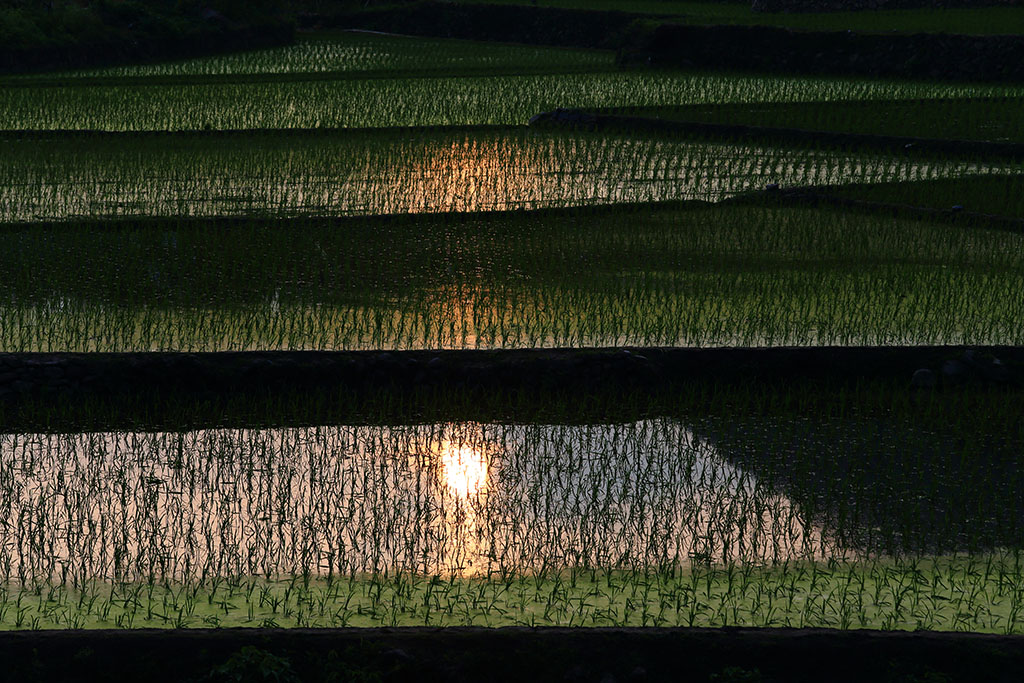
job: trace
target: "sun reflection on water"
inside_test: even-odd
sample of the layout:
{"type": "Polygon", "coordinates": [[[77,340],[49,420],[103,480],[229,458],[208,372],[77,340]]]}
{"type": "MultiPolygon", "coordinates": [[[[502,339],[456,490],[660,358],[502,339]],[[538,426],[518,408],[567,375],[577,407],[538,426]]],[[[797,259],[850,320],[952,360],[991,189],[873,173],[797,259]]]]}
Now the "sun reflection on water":
{"type": "Polygon", "coordinates": [[[461,500],[467,500],[470,496],[485,493],[488,473],[488,467],[484,454],[474,447],[467,445],[459,445],[446,442],[441,445],[440,452],[441,473],[444,482],[451,491],[461,500]]]}
{"type": "Polygon", "coordinates": [[[436,449],[439,479],[454,504],[445,506],[443,515],[446,531],[444,535],[447,540],[442,556],[446,571],[458,576],[471,576],[480,573],[487,564],[488,544],[486,540],[484,513],[487,503],[489,469],[486,454],[480,446],[480,441],[473,443],[445,441],[439,443],[436,449]]]}

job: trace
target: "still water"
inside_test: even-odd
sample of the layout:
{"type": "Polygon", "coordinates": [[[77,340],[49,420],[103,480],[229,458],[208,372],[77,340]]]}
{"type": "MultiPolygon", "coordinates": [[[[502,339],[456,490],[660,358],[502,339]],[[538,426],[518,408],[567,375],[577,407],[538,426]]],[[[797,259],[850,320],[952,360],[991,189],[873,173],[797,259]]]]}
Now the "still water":
{"type": "Polygon", "coordinates": [[[446,423],[406,426],[326,426],[280,429],[215,429],[169,433],[126,432],[0,435],[0,569],[8,580],[68,578],[145,579],[152,576],[179,579],[231,575],[353,574],[402,571],[433,575],[484,576],[557,570],[574,567],[639,570],[735,561],[758,564],[790,559],[816,559],[846,555],[791,500],[730,463],[677,419],[583,426],[446,423]]]}

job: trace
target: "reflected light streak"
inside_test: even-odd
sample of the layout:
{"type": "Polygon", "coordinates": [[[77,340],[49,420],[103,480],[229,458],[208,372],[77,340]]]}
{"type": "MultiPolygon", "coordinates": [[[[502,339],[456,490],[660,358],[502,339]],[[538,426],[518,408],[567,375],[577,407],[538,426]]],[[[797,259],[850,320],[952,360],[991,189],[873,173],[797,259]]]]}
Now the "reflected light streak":
{"type": "Polygon", "coordinates": [[[481,499],[487,492],[488,464],[483,451],[468,444],[443,441],[438,447],[439,476],[449,494],[453,496],[455,505],[445,511],[444,520],[450,545],[446,544],[446,551],[443,556],[446,571],[458,576],[471,576],[481,573],[486,566],[488,545],[485,539],[484,521],[480,514],[486,505],[486,498],[481,499]]]}
{"type": "Polygon", "coordinates": [[[472,495],[477,495],[486,491],[486,483],[488,472],[488,467],[483,454],[473,447],[466,445],[456,445],[446,441],[440,448],[440,459],[442,476],[445,483],[452,492],[461,499],[466,500],[472,495]]]}

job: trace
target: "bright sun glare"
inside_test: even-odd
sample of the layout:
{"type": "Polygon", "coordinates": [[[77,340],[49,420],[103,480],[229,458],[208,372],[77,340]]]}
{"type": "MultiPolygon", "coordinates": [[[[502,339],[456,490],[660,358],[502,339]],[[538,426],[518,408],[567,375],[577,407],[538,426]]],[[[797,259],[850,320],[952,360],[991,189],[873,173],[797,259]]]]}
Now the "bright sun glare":
{"type": "Polygon", "coordinates": [[[447,442],[441,445],[440,454],[443,479],[450,490],[460,498],[464,499],[481,492],[485,487],[488,471],[487,463],[482,453],[473,447],[465,445],[457,445],[447,442]]]}

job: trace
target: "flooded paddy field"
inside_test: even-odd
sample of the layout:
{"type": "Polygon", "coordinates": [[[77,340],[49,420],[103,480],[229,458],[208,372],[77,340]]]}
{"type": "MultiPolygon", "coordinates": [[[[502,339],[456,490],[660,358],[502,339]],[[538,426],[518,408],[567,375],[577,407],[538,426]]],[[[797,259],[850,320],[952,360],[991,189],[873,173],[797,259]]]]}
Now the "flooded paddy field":
{"type": "Polygon", "coordinates": [[[614,55],[610,51],[509,44],[489,44],[476,41],[402,36],[360,31],[322,31],[307,34],[293,44],[275,48],[202,57],[179,61],[10,76],[9,83],[35,84],[62,81],[93,84],[100,79],[140,79],[140,83],[149,83],[153,78],[237,77],[278,74],[293,77],[322,74],[332,77],[431,73],[445,75],[464,69],[478,70],[484,75],[507,70],[513,73],[533,69],[547,72],[576,69],[603,72],[614,70],[614,55]]]}
{"type": "Polygon", "coordinates": [[[794,416],[729,420],[664,418],[584,424],[445,423],[257,428],[212,428],[173,432],[8,433],[0,437],[1,501],[8,523],[0,556],[2,617],[4,627],[507,625],[779,626],[951,630],[1020,633],[1024,567],[1014,545],[1021,523],[1019,431],[968,442],[982,431],[968,420],[937,429],[916,427],[905,419],[808,421],[794,416]]]}
{"type": "Polygon", "coordinates": [[[0,354],[0,386],[0,629],[120,629],[570,626],[808,628],[1022,634],[1024,609],[1019,354],[969,355],[970,347],[1019,347],[1024,337],[1021,162],[1009,156],[871,150],[826,139],[810,145],[527,124],[552,109],[623,110],[703,122],[989,142],[1018,141],[1021,86],[625,69],[607,52],[332,32],[305,36],[291,47],[174,63],[4,77],[0,82],[0,354]],[[140,369],[125,355],[122,370],[75,379],[40,354],[131,352],[171,368],[170,352],[211,352],[224,366],[172,397],[137,382],[108,405],[101,388],[140,369]],[[236,398],[228,353],[366,351],[401,375],[368,372],[311,396],[285,365],[264,364],[275,381],[236,398]],[[761,370],[777,347],[925,347],[942,347],[924,364],[889,373],[848,362],[789,363],[769,381],[761,370]],[[645,352],[742,347],[748,355],[724,375],[673,382],[647,366],[645,352]],[[473,360],[479,381],[445,382],[449,352],[543,350],[561,354],[585,377],[524,371],[522,365],[473,360]],[[829,193],[871,204],[861,208],[786,204],[777,189],[829,193]],[[25,389],[15,364],[34,362],[56,391],[25,389]],[[629,362],[586,364],[599,353],[615,353],[629,362]]]}
{"type": "Polygon", "coordinates": [[[710,104],[812,102],[856,102],[867,100],[1021,97],[1024,89],[1018,85],[928,83],[914,81],[617,69],[609,60],[595,68],[591,51],[519,49],[473,43],[458,66],[444,66],[460,49],[420,49],[423,39],[399,38],[400,47],[372,50],[369,62],[342,49],[323,62],[307,62],[303,72],[287,71],[295,57],[259,55],[205,59],[211,74],[184,74],[195,66],[135,67],[98,73],[20,76],[1,79],[0,121],[4,130],[56,130],[159,131],[401,127],[449,125],[525,125],[535,114],[557,108],[659,107],[710,104]],[[377,71],[321,72],[321,68],[341,68],[341,63],[357,62],[377,71]],[[242,72],[226,72],[226,63],[242,68],[242,72]]]}
{"type": "Polygon", "coordinates": [[[717,206],[698,203],[573,211],[345,219],[131,220],[8,225],[2,232],[11,254],[0,265],[0,352],[340,350],[654,346],[775,346],[792,345],[1021,344],[1023,236],[1007,230],[969,228],[826,209],[767,206],[717,206]]]}
{"type": "Polygon", "coordinates": [[[148,216],[327,216],[500,211],[682,200],[718,201],[774,183],[789,186],[883,183],[1019,174],[1018,162],[980,163],[968,160],[914,159],[899,155],[855,151],[776,148],[747,144],[709,143],[625,135],[570,134],[514,128],[440,131],[377,131],[235,136],[47,136],[5,141],[6,152],[0,166],[0,220],[7,222],[148,216]]]}

